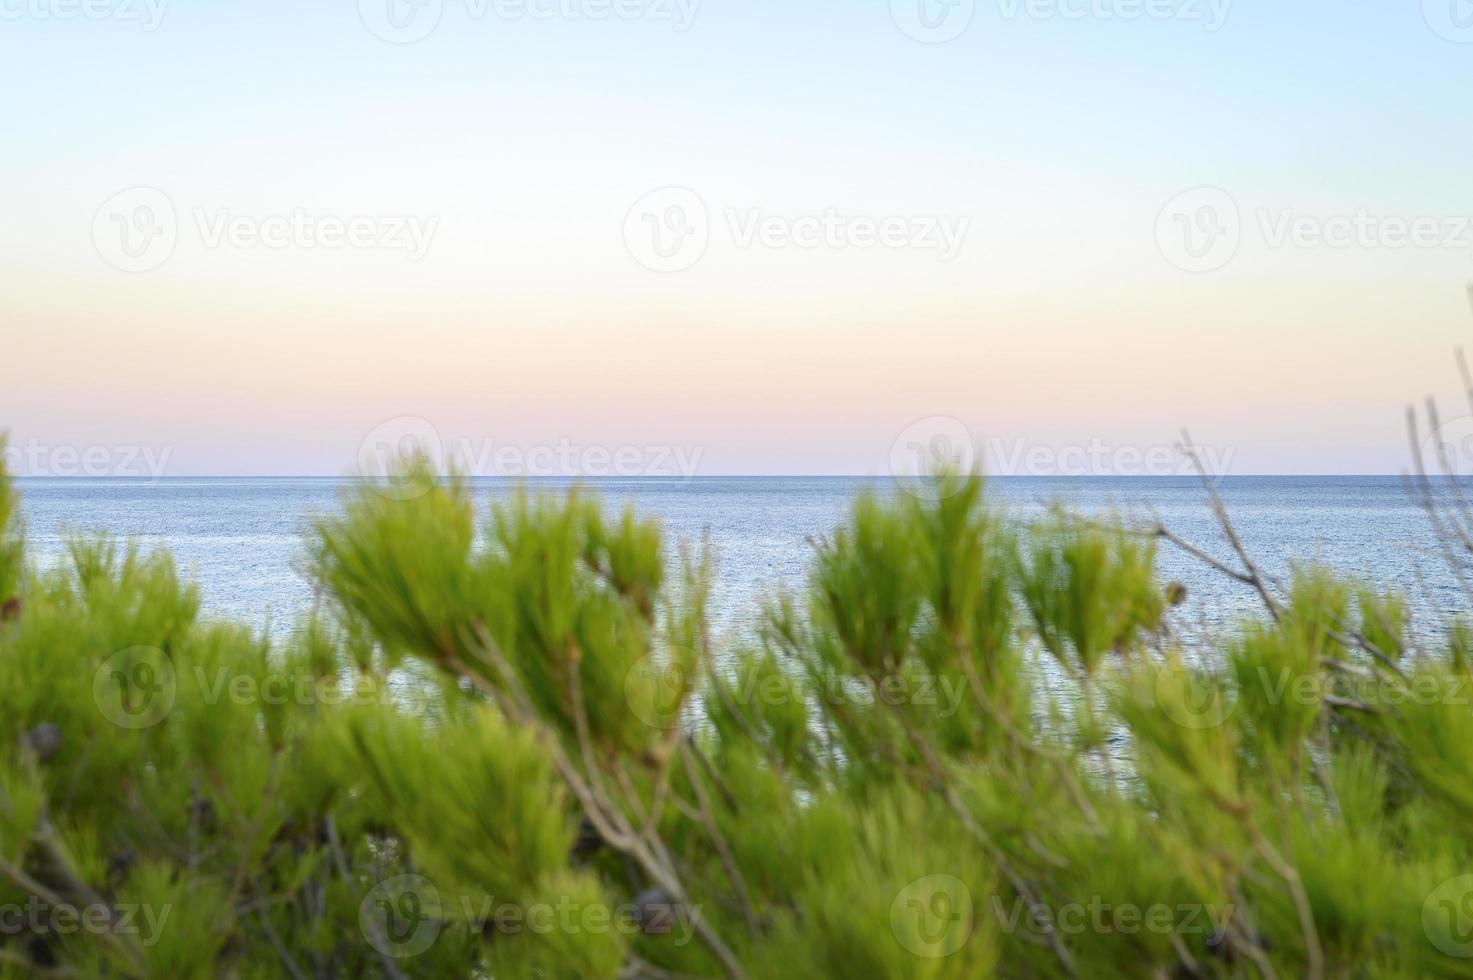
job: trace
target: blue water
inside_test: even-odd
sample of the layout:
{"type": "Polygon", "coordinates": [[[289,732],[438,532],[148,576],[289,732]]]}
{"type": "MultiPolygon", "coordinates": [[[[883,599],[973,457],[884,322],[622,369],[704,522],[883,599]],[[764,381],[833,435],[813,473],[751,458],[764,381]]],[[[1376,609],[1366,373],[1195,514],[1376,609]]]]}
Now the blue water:
{"type": "MultiPolygon", "coordinates": [[[[43,564],[56,560],[69,534],[100,531],[172,551],[184,572],[200,585],[207,615],[241,617],[274,633],[290,630],[315,599],[305,574],[303,536],[313,516],[333,511],[344,481],[331,479],[263,478],[182,478],[158,481],[103,479],[20,479],[32,559],[43,564]]],[[[1427,516],[1397,477],[1228,477],[1218,487],[1246,546],[1266,572],[1286,578],[1292,562],[1321,561],[1405,594],[1412,603],[1419,631],[1431,637],[1469,604],[1439,550],[1427,516]]],[[[776,587],[801,585],[812,555],[812,542],[841,520],[851,497],[865,485],[896,493],[892,485],[855,478],[711,478],[686,482],[631,479],[584,481],[613,503],[632,502],[641,513],[661,519],[672,546],[709,536],[719,560],[715,612],[719,627],[738,625],[776,587]]],[[[1138,521],[1160,520],[1184,538],[1227,561],[1233,559],[1196,478],[1019,478],[990,480],[989,491],[1019,516],[1038,513],[1053,500],[1093,514],[1116,512],[1138,521]]],[[[1192,600],[1176,613],[1183,633],[1214,627],[1258,608],[1252,591],[1162,544],[1159,565],[1163,577],[1184,582],[1192,600]]],[[[507,493],[514,484],[497,478],[472,481],[473,492],[481,502],[507,493]]],[[[566,487],[568,481],[539,481],[543,486],[566,487]]]]}

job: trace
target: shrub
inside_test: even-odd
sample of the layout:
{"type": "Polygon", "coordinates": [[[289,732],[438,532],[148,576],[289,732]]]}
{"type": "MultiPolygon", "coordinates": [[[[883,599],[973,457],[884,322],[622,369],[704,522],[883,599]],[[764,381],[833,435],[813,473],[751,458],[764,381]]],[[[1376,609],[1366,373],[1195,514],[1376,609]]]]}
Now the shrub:
{"type": "Polygon", "coordinates": [[[167,559],[104,540],[78,540],[57,568],[25,567],[16,493],[0,489],[0,968],[6,975],[627,977],[714,976],[1408,976],[1473,974],[1473,718],[1468,630],[1454,630],[1445,652],[1414,652],[1400,600],[1308,570],[1265,615],[1206,649],[1181,650],[1171,636],[1151,539],[1065,517],[1024,525],[990,507],[979,479],[944,476],[927,498],[865,496],[817,551],[808,588],[774,598],[745,643],[713,644],[706,611],[713,576],[703,555],[667,563],[658,527],[582,494],[520,496],[479,514],[466,487],[410,461],[387,484],[359,483],[311,535],[311,571],[329,601],[284,644],[198,615],[198,598],[167,559]]]}

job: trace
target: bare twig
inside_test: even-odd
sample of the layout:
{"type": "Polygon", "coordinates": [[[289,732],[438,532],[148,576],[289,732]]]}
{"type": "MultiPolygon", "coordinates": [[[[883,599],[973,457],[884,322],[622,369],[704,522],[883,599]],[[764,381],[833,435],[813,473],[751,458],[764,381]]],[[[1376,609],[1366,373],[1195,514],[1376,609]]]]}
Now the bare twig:
{"type": "Polygon", "coordinates": [[[1193,464],[1208,495],[1211,508],[1225,536],[1242,563],[1248,581],[1259,594],[1275,622],[1281,619],[1281,608],[1269,590],[1263,577],[1252,560],[1233,526],[1226,509],[1196,451],[1189,433],[1183,429],[1183,443],[1180,448],[1193,464]]]}
{"type": "MultiPolygon", "coordinates": [[[[966,830],[982,844],[1015,891],[1033,908],[1039,907],[1041,903],[1028,883],[1014,868],[999,845],[978,821],[956,792],[948,775],[931,745],[916,728],[901,704],[891,704],[892,708],[913,746],[923,759],[948,806],[957,816],[966,830]]],[[[1057,931],[1050,926],[1044,930],[1045,938],[1068,976],[1078,977],[1072,955],[1059,937],[1057,931]]]]}
{"type": "Polygon", "coordinates": [[[272,925],[267,910],[264,906],[258,906],[257,911],[262,930],[285,970],[295,980],[307,980],[305,975],[290,954],[272,925]]]}
{"type": "Polygon", "coordinates": [[[501,676],[504,688],[492,683],[477,671],[472,671],[455,652],[447,655],[447,665],[467,679],[517,721],[537,733],[550,754],[555,767],[607,844],[628,856],[678,903],[688,910],[695,933],[721,964],[728,976],[737,980],[747,975],[733,952],[692,904],[689,893],[658,836],[642,837],[636,832],[625,815],[611,799],[588,781],[564,751],[559,738],[533,708],[519,678],[484,625],[477,624],[472,632],[476,651],[501,676]]]}
{"type": "Polygon", "coordinates": [[[760,935],[761,928],[755,912],[751,894],[745,879],[714,817],[709,795],[685,745],[681,746],[680,754],[689,780],[695,793],[701,824],[705,827],[722,864],[737,894],[742,912],[750,932],[754,937],[760,935]]]}

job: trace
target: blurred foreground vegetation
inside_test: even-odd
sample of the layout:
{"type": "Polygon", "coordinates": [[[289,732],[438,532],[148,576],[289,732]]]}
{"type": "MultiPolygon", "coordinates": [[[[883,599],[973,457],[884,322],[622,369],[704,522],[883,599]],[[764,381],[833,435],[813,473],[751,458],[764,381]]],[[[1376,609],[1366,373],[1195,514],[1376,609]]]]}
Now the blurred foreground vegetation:
{"type": "MultiPolygon", "coordinates": [[[[1181,592],[1153,576],[1155,538],[1060,517],[1025,527],[990,508],[978,479],[942,478],[916,494],[857,499],[846,523],[817,545],[807,591],[774,599],[748,644],[713,648],[705,614],[713,577],[704,555],[663,558],[660,528],[629,513],[612,517],[588,495],[523,496],[479,514],[464,488],[409,466],[386,482],[358,485],[308,541],[321,609],[284,648],[243,626],[205,620],[169,559],[106,541],[77,540],[60,568],[27,565],[17,495],[0,483],[0,969],[5,976],[212,977],[1217,977],[1473,976],[1473,633],[1453,629],[1443,650],[1410,650],[1403,603],[1311,569],[1213,649],[1183,653],[1167,622],[1181,592]]],[[[1251,565],[1226,572],[1261,587],[1251,565]]]]}

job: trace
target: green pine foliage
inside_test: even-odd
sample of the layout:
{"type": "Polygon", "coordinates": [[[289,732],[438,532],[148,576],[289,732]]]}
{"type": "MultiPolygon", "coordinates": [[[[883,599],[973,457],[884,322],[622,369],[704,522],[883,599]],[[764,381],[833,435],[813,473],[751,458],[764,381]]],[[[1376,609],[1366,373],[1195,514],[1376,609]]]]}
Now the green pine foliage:
{"type": "Polygon", "coordinates": [[[1305,569],[1263,614],[1203,648],[1182,649],[1166,610],[1181,596],[1154,573],[1154,539],[1062,516],[1027,525],[994,508],[978,478],[940,477],[924,495],[866,495],[814,554],[808,587],[773,599],[737,643],[710,635],[711,556],[670,553],[658,526],[583,493],[518,495],[488,509],[413,459],[387,480],[358,483],[309,536],[310,568],[325,600],[285,644],[200,615],[198,597],[165,556],[104,540],[77,540],[54,566],[26,565],[16,492],[0,481],[0,976],[148,977],[1152,977],[1400,977],[1473,976],[1473,631],[1454,627],[1443,650],[1420,650],[1409,640],[1406,604],[1320,570],[1305,569]]]}

